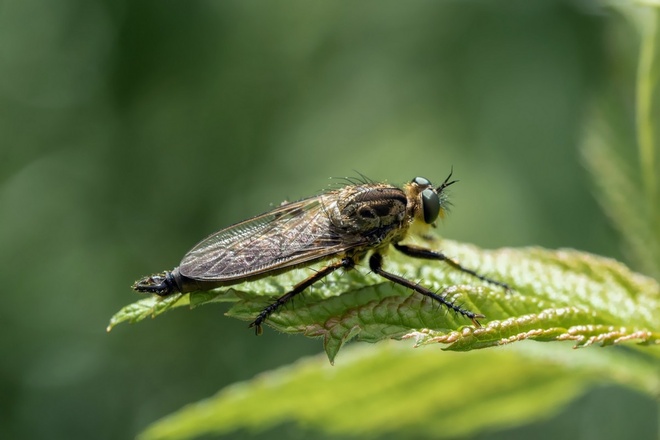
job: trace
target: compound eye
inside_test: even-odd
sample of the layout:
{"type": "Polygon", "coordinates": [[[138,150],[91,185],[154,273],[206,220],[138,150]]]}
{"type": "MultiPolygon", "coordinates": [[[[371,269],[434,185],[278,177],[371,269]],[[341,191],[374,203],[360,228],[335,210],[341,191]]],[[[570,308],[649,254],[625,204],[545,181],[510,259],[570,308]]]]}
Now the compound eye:
{"type": "Polygon", "coordinates": [[[431,188],[427,188],[421,192],[423,213],[425,223],[432,224],[437,218],[439,214],[440,210],[440,201],[438,196],[436,192],[431,188]]]}
{"type": "Polygon", "coordinates": [[[412,183],[415,183],[420,186],[431,186],[431,182],[429,182],[429,180],[422,177],[415,177],[412,181],[412,183]]]}

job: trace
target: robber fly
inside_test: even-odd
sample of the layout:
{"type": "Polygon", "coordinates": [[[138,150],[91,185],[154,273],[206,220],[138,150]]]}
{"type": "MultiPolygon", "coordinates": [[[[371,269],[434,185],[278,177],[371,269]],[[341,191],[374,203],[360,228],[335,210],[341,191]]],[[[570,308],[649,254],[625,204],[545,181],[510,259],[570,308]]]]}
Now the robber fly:
{"type": "Polygon", "coordinates": [[[250,325],[260,334],[265,320],[279,308],[310,286],[339,269],[350,270],[370,253],[368,261],[371,271],[394,283],[399,284],[428,297],[472,321],[475,326],[481,326],[477,320],[485,316],[463,308],[429,289],[383,269],[383,252],[390,246],[411,257],[443,261],[454,268],[486,282],[509,289],[509,285],[482,275],[439,252],[401,243],[411,231],[419,232],[444,215],[447,203],[446,188],[455,183],[450,174],[440,186],[435,187],[425,178],[418,176],[401,188],[382,183],[362,182],[291,203],[285,203],[266,213],[238,223],[213,234],[202,241],[186,254],[177,268],[141,279],[133,285],[133,290],[165,296],[178,292],[182,293],[208,290],[274,275],[321,261],[330,261],[327,265],[297,284],[288,292],[263,309],[250,325]]]}

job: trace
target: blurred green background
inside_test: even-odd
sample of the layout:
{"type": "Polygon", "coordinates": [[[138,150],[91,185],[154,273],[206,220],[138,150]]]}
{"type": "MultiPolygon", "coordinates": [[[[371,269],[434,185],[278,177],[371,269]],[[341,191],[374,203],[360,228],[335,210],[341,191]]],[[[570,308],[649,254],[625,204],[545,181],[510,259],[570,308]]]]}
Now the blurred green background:
{"type": "MultiPolygon", "coordinates": [[[[398,184],[420,175],[439,183],[452,168],[460,183],[452,187],[453,210],[439,230],[442,235],[486,247],[519,246],[571,247],[625,260],[618,238],[596,202],[579,150],[587,115],[601,90],[617,90],[632,102],[637,54],[634,35],[618,14],[590,1],[278,1],[200,1],[0,0],[0,265],[2,273],[0,392],[0,438],[97,439],[131,438],[152,421],[237,381],[322,350],[320,341],[280,335],[271,330],[256,339],[245,323],[224,317],[223,305],[171,313],[156,320],[104,332],[109,319],[119,308],[139,298],[129,287],[139,276],[173,267],[196,242],[217,229],[266,210],[274,204],[314,194],[328,186],[330,177],[364,175],[398,184]]],[[[657,414],[650,399],[619,388],[596,389],[548,421],[479,438],[656,438],[657,414]]],[[[254,437],[326,438],[289,424],[254,437]]]]}

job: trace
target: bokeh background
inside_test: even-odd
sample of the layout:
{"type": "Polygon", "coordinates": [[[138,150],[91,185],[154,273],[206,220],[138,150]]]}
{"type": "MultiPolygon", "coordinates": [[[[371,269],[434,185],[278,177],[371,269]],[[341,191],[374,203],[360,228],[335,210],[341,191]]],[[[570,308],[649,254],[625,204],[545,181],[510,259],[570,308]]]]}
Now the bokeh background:
{"type": "MultiPolygon", "coordinates": [[[[637,50],[635,35],[619,13],[592,1],[310,1],[1,0],[0,7],[0,258],[2,294],[0,346],[0,439],[129,439],[151,422],[191,402],[206,398],[225,386],[322,350],[320,341],[267,332],[258,340],[244,323],[223,316],[223,305],[170,313],[155,320],[104,332],[110,316],[139,297],[129,287],[137,277],[175,266],[191,245],[219,228],[269,209],[271,205],[317,193],[333,182],[328,177],[364,175],[398,184],[420,175],[439,183],[453,169],[460,183],[452,187],[453,210],[438,232],[445,236],[485,247],[541,245],[550,248],[571,247],[625,260],[619,238],[598,205],[579,149],[589,112],[603,90],[617,91],[632,108],[637,50]]],[[[649,398],[610,386],[592,391],[549,420],[479,438],[656,438],[657,414],[649,398]]],[[[322,434],[289,424],[249,438],[325,438],[322,434]]]]}

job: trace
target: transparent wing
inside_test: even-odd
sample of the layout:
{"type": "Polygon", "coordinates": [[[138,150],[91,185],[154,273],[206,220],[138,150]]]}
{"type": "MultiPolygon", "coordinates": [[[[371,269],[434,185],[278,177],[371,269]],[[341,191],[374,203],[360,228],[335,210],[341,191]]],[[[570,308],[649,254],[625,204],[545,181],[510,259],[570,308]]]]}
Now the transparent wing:
{"type": "Polygon", "coordinates": [[[192,279],[203,280],[228,281],[245,277],[255,276],[274,270],[280,270],[297,265],[307,263],[333,255],[362,244],[359,238],[354,242],[336,233],[327,211],[330,201],[323,195],[280,206],[269,212],[236,224],[211,235],[193,248],[183,259],[179,268],[181,274],[192,279]]]}

